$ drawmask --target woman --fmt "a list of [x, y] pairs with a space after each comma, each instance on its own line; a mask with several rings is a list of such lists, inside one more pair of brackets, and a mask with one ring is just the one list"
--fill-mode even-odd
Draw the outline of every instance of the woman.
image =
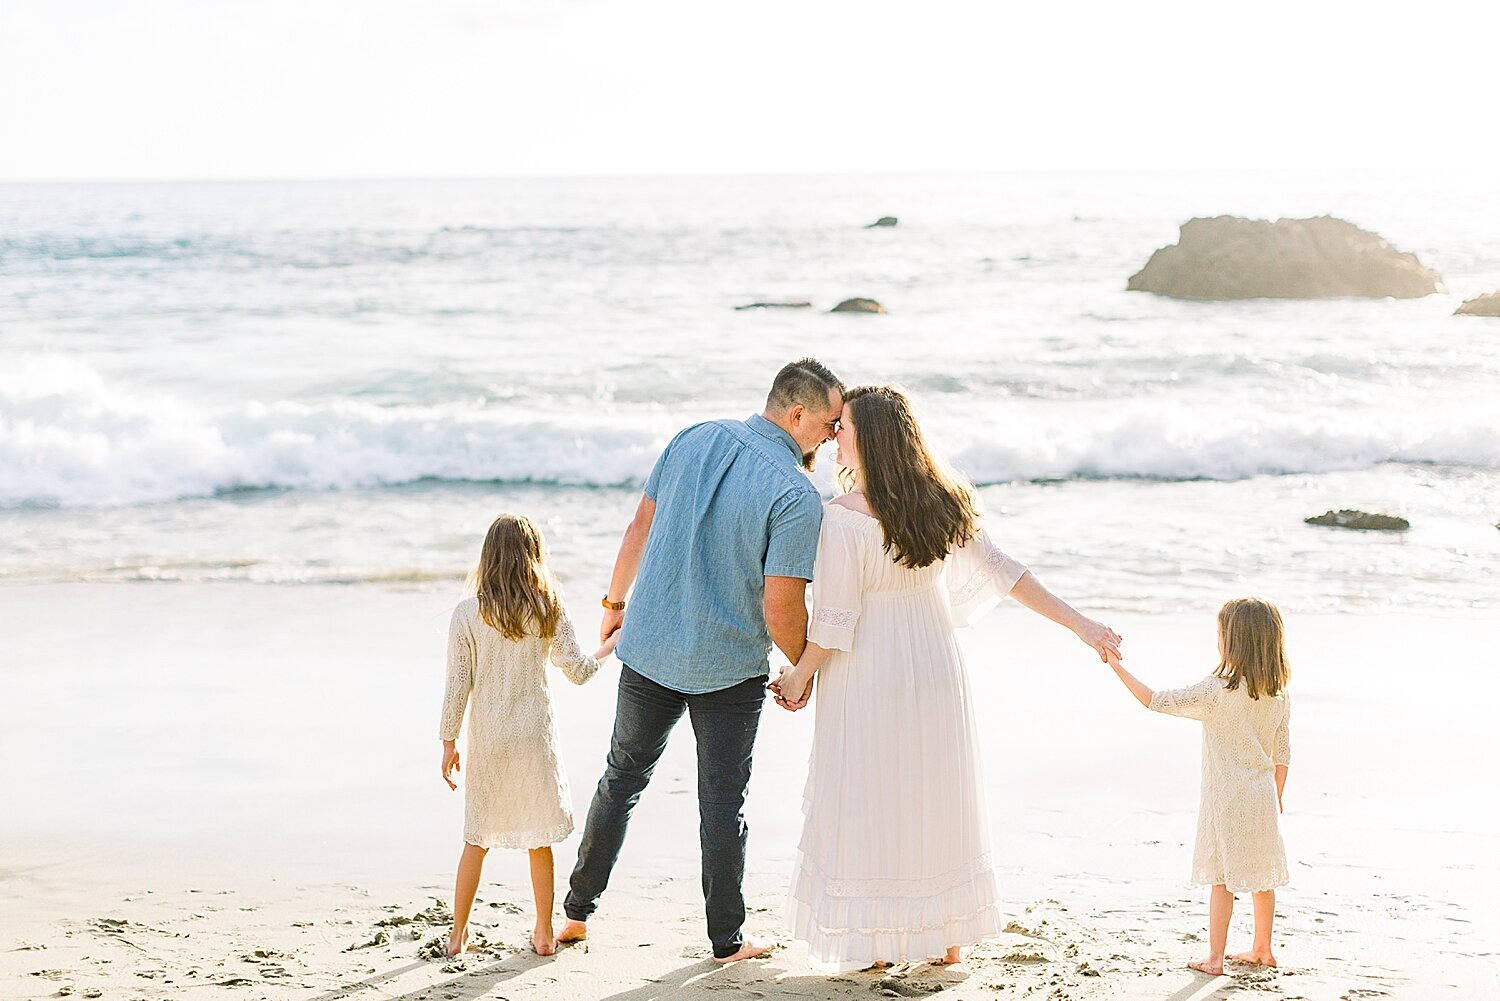
[[999, 550], [980, 526], [973, 488], [931, 455], [905, 395], [893, 387], [860, 387], [847, 392], [836, 438], [843, 493], [826, 506], [814, 578], [808, 644], [797, 665], [772, 683], [780, 705], [795, 710], [806, 704], [815, 674], [818, 692], [813, 750], [804, 798], [805, 822], [787, 910], [792, 933], [809, 944], [812, 961], [822, 970], [843, 971], [938, 956], [948, 963], [960, 961], [960, 949], [1000, 930], [974, 706], [954, 627], [971, 623], [1010, 593], [1023, 605], [1072, 630], [1101, 656], [1118, 655], [1120, 636], [1053, 595], [1025, 567]]

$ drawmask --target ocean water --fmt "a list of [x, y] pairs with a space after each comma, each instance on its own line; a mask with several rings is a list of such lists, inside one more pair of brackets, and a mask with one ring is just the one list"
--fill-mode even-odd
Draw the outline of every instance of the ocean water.
[[[1480, 177], [1407, 174], [1052, 174], [1048, 175], [652, 178], [0, 186], [0, 582], [243, 582], [456, 589], [495, 513], [519, 509], [542, 522], [570, 597], [591, 606], [650, 465], [673, 432], [697, 419], [754, 413], [780, 364], [811, 353], [852, 383], [896, 381], [910, 389], [933, 442], [980, 485], [1001, 542], [1074, 602], [1098, 608], [1205, 609], [1234, 594], [1262, 592], [1292, 609], [1493, 614], [1500, 596], [1500, 321], [1451, 316], [1460, 299], [1500, 287], [1500, 195]], [[1334, 213], [1376, 231], [1443, 274], [1448, 291], [1422, 300], [1192, 303], [1124, 291], [1125, 280], [1190, 217], [1226, 213], [1268, 217]], [[1344, 506], [1406, 515], [1412, 531], [1390, 536], [1309, 527], [1301, 518]], [[889, 316], [828, 315], [838, 300], [876, 297]], [[812, 300], [812, 310], [736, 311], [733, 306], [761, 300]], [[887, 213], [902, 219], [895, 229], [862, 228]], [[832, 490], [831, 451], [816, 478]]]

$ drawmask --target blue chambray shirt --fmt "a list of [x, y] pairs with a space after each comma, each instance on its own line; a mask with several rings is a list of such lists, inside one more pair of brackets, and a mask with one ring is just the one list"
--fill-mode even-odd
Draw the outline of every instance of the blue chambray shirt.
[[801, 467], [801, 451], [790, 434], [757, 414], [745, 421], [717, 420], [691, 426], [677, 435], [659, 458], [643, 490], [657, 505], [616, 651], [621, 663], [660, 685], [689, 695], [717, 691], [768, 673], [771, 642], [764, 618], [764, 576], [812, 578], [823, 511], [820, 495]]

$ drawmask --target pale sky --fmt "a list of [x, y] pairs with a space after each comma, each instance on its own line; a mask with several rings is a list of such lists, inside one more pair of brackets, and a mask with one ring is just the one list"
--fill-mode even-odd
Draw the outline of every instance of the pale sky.
[[1491, 161], [1500, 82], [1500, 4], [1492, 2], [1191, 2], [1035, 0], [1031, 3], [837, 0], [0, 0], [0, 180], [448, 176], [650, 173], [754, 173], [1310, 167], [1477, 167]]

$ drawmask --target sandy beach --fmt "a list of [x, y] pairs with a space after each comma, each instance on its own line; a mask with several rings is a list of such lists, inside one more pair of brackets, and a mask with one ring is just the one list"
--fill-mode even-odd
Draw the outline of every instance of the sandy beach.
[[[1289, 625], [1298, 713], [1284, 827], [1294, 880], [1278, 897], [1278, 972], [1235, 968], [1220, 982], [1182, 969], [1204, 949], [1205, 892], [1185, 885], [1197, 796], [1198, 728], [1144, 712], [1070, 636], [1014, 607], [964, 637], [981, 713], [1006, 930], [952, 969], [920, 965], [828, 978], [813, 973], [801, 948], [781, 935], [780, 911], [795, 842], [811, 717], [766, 710], [749, 801], [751, 932], [780, 937], [784, 947], [768, 959], [721, 970], [711, 962], [702, 928], [690, 736], [678, 733], [636, 814], [615, 880], [591, 926], [591, 940], [544, 961], [527, 951], [530, 900], [523, 853], [491, 853], [475, 917], [487, 946], [457, 961], [422, 959], [422, 946], [443, 930], [459, 842], [461, 797], [440, 784], [435, 730], [449, 596], [418, 590], [238, 585], [63, 585], [8, 587], [0, 604], [0, 656], [7, 693], [0, 710], [0, 766], [7, 795], [0, 825], [0, 997], [583, 998], [919, 996], [1196, 999], [1247, 990], [1294, 999], [1493, 997], [1500, 993], [1500, 822], [1487, 771], [1499, 748], [1487, 718], [1498, 690], [1483, 620], [1396, 615], [1292, 616]], [[1159, 687], [1197, 680], [1211, 667], [1211, 615], [1108, 616], [1126, 638], [1132, 667]], [[576, 812], [582, 817], [607, 744], [617, 666], [585, 687], [556, 689]], [[1242, 900], [1230, 938], [1249, 940], [1249, 906]], [[571, 867], [577, 834], [558, 848], [560, 884]]]

